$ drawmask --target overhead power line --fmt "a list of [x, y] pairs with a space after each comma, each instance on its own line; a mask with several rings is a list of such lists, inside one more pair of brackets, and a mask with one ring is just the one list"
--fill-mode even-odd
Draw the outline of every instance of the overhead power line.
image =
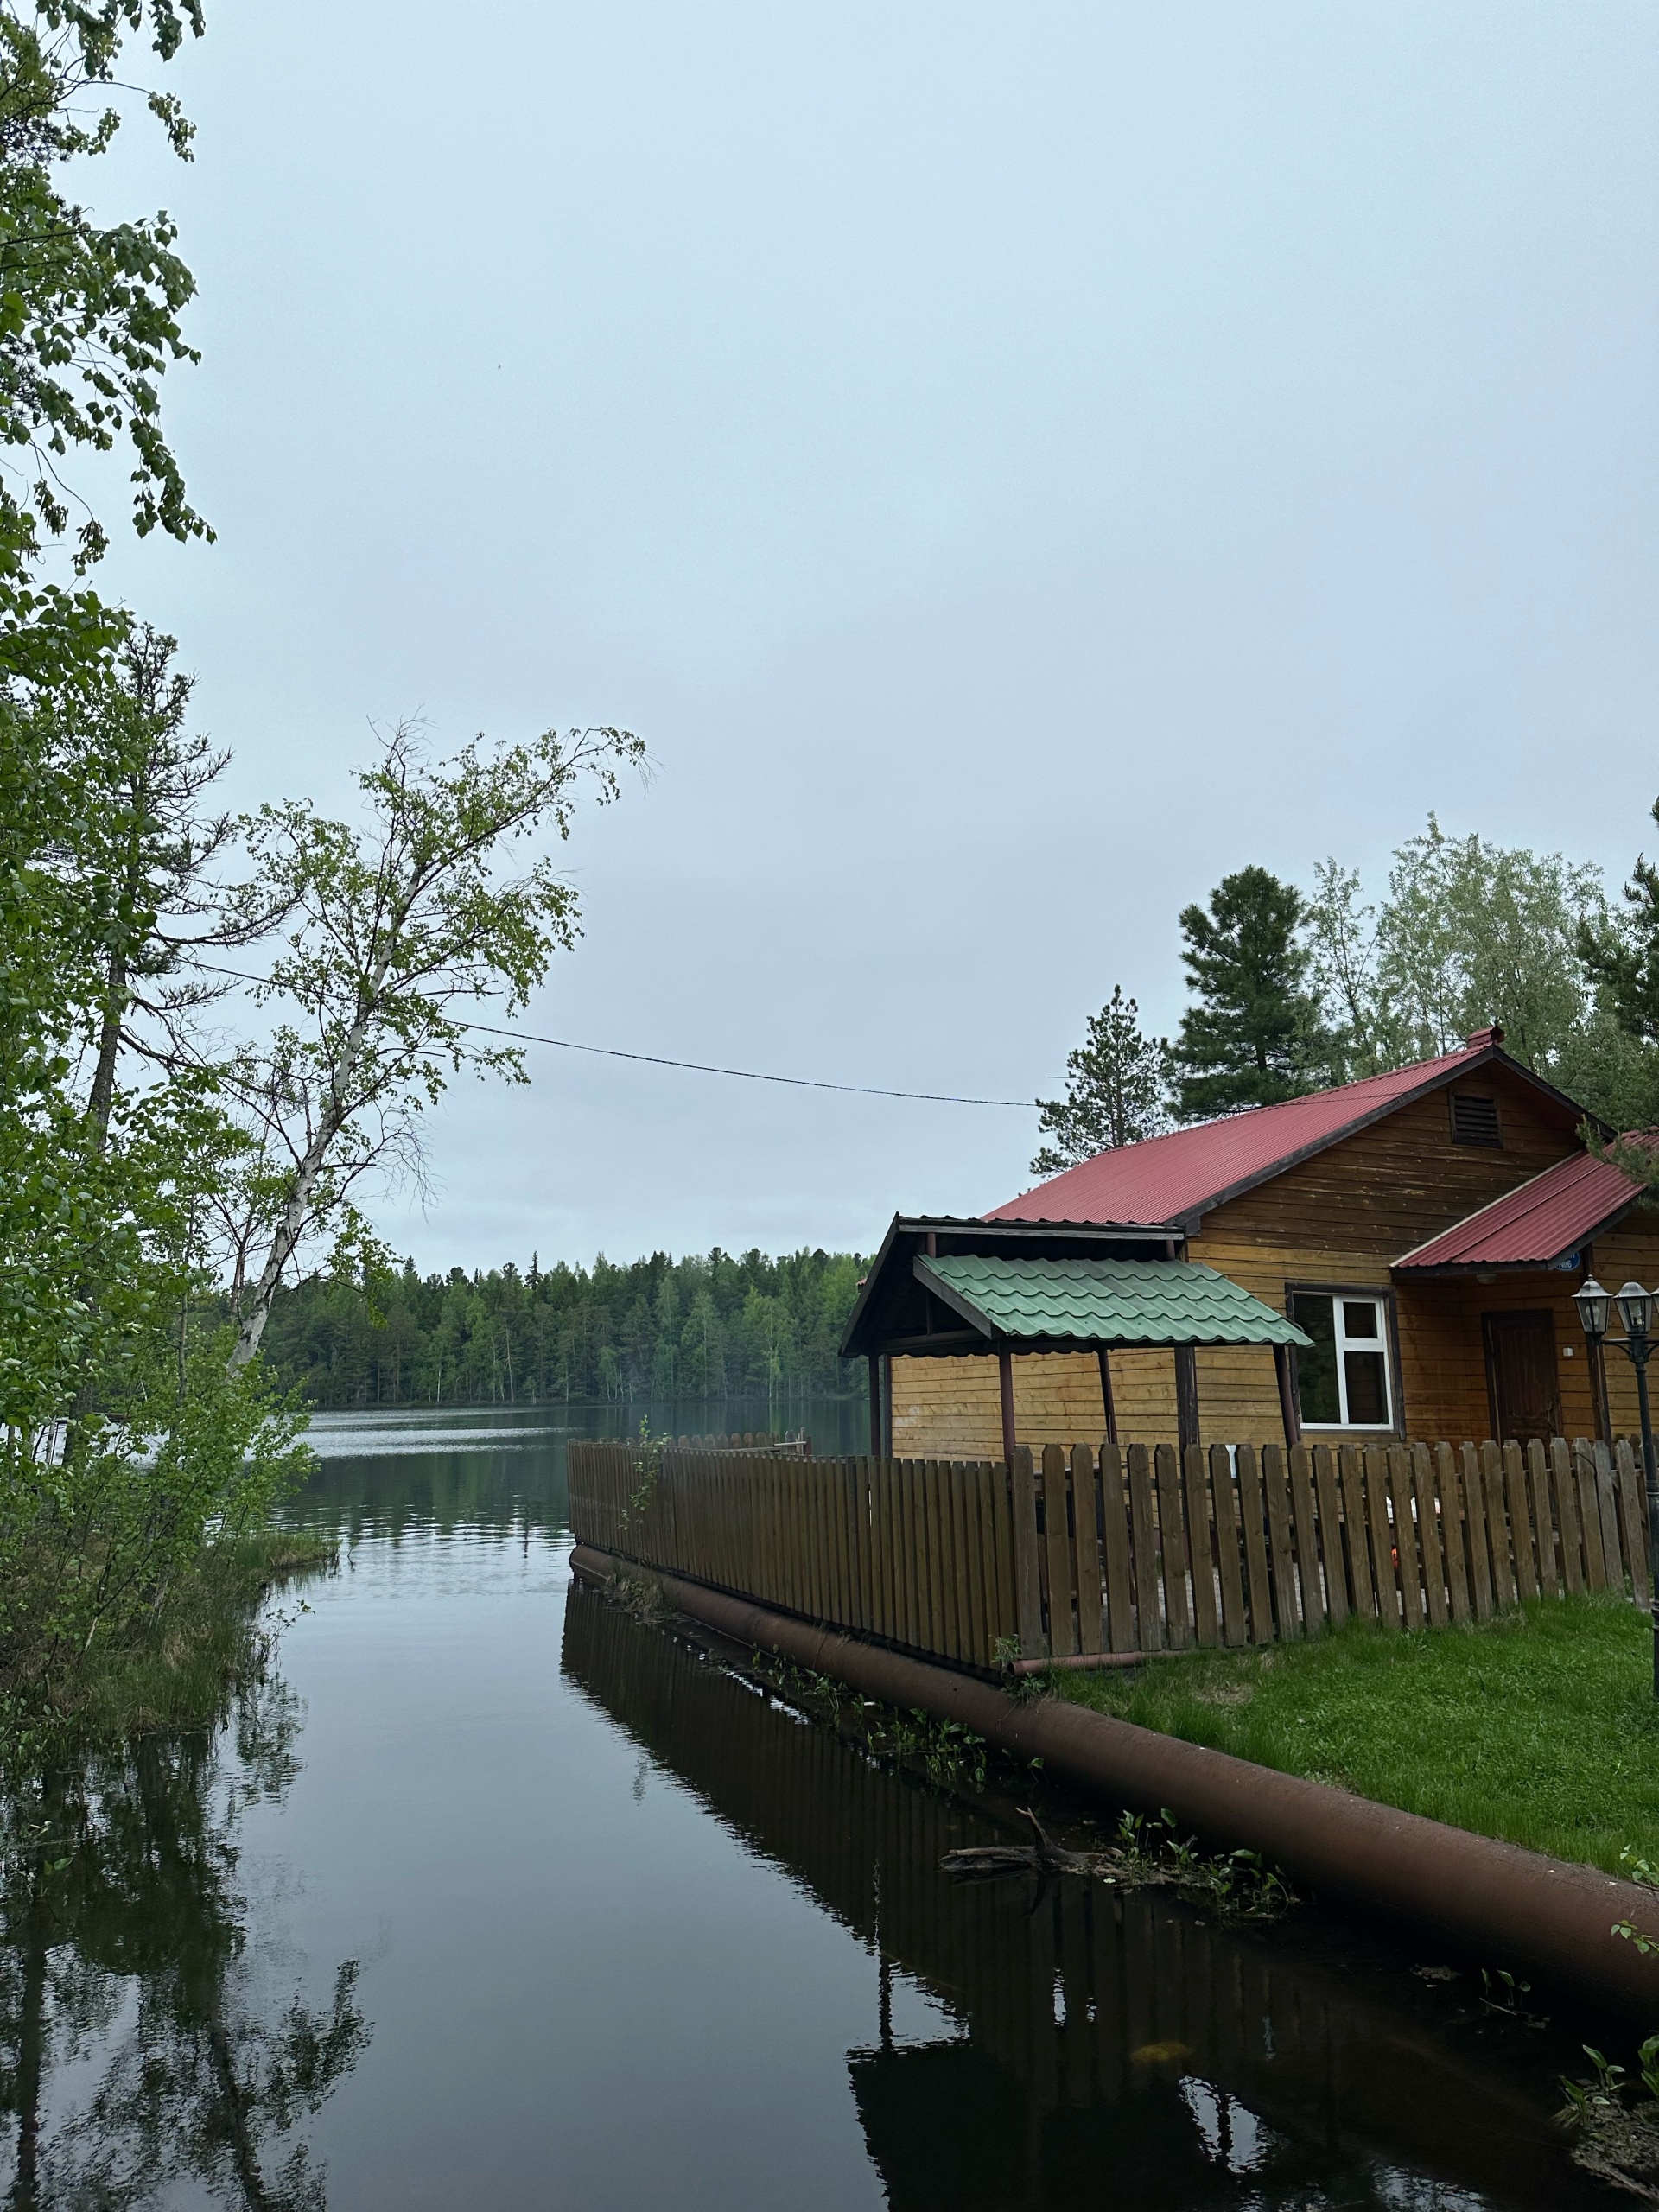
[[[458, 1027], [502, 1037], [520, 1044], [537, 1044], [591, 1055], [750, 1081], [854, 1095], [900, 1099], [918, 1103], [941, 1103], [977, 1107], [1031, 1110], [1033, 1101], [919, 1092], [907, 1090], [854, 1084], [704, 1064], [566, 1039], [474, 1021], [459, 1021]], [[213, 972], [254, 984], [264, 979], [206, 963], [196, 963]]]
[[833, 1082], [702, 1064], [563, 1039], [471, 1021], [460, 1025], [469, 1029], [512, 1039], [516, 1042], [539, 1044], [576, 1052], [666, 1067], [787, 1086], [926, 1103], [944, 1103], [981, 1107], [1031, 1109], [1032, 1101], [929, 1093]]

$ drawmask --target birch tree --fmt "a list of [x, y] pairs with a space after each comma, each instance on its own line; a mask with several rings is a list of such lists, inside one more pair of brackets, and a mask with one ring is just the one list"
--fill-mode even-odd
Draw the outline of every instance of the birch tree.
[[606, 804], [619, 796], [620, 772], [645, 766], [642, 741], [615, 727], [574, 730], [487, 750], [480, 738], [446, 762], [429, 760], [417, 728], [404, 722], [384, 737], [379, 759], [357, 778], [368, 818], [363, 829], [321, 815], [304, 800], [265, 806], [244, 826], [257, 867], [249, 897], [289, 913], [279, 954], [254, 995], [278, 1014], [268, 1049], [240, 1055], [226, 1080], [239, 1101], [250, 1145], [241, 1242], [246, 1269], [236, 1287], [238, 1330], [229, 1363], [235, 1372], [257, 1353], [277, 1287], [308, 1240], [334, 1229], [361, 1233], [350, 1193], [369, 1171], [418, 1165], [422, 1116], [461, 1071], [525, 1082], [524, 1050], [497, 1030], [523, 1011], [556, 952], [572, 946], [581, 929], [577, 895], [544, 851], [516, 875], [507, 870], [514, 847], [534, 837], [568, 840], [582, 791]]

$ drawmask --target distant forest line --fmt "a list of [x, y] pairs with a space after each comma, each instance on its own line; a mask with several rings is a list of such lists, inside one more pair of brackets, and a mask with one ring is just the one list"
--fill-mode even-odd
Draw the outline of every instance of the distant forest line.
[[868, 1261], [855, 1254], [806, 1251], [771, 1258], [754, 1249], [739, 1257], [720, 1250], [676, 1260], [662, 1253], [621, 1266], [600, 1256], [590, 1268], [564, 1264], [420, 1275], [412, 1262], [360, 1277], [317, 1274], [277, 1294], [262, 1347], [266, 1368], [321, 1409], [395, 1405], [582, 1403], [763, 1395], [779, 1403], [862, 1387], [862, 1369], [840, 1360], [837, 1347]]

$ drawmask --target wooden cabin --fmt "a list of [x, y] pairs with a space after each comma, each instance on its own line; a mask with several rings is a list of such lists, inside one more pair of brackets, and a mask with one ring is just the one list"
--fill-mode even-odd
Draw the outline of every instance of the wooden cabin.
[[[1000, 1457], [1012, 1429], [1022, 1444], [1069, 1443], [1113, 1433], [1124, 1442], [1443, 1440], [1626, 1433], [1637, 1427], [1634, 1375], [1621, 1354], [1592, 1354], [1572, 1300], [1592, 1273], [1612, 1290], [1629, 1278], [1659, 1284], [1659, 1217], [1629, 1178], [1585, 1149], [1592, 1116], [1503, 1051], [1502, 1031], [1480, 1031], [1459, 1051], [1382, 1076], [1175, 1132], [1106, 1153], [1049, 1179], [976, 1223], [897, 1223], [862, 1294], [843, 1349], [876, 1359], [881, 1446], [903, 1456]], [[1023, 1237], [1033, 1254], [1097, 1251], [1198, 1263], [1296, 1325], [1294, 1351], [1261, 1330], [1251, 1342], [1163, 1344], [1046, 1341], [1039, 1351], [1002, 1338], [1002, 1359], [963, 1339], [959, 1300], [953, 1347], [880, 1329], [901, 1273], [926, 1274], [910, 1247], [992, 1249], [984, 1238]], [[945, 1336], [953, 1317], [925, 1299], [926, 1321]]]

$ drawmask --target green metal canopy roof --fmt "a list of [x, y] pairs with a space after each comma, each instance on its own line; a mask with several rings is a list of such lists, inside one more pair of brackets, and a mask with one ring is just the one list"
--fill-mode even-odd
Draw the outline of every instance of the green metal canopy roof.
[[914, 1276], [990, 1340], [1067, 1339], [1084, 1344], [1285, 1344], [1307, 1347], [1312, 1342], [1293, 1322], [1217, 1271], [1197, 1262], [1073, 1257], [1052, 1259], [950, 1255], [914, 1259]]

